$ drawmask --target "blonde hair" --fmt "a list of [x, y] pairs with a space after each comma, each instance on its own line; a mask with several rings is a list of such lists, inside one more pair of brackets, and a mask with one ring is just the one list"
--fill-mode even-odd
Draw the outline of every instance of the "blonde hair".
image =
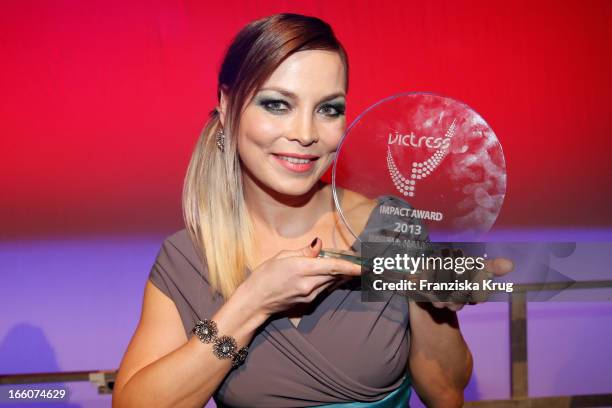
[[225, 135], [224, 152], [220, 151], [216, 143], [216, 132], [222, 129], [219, 110], [213, 110], [195, 146], [184, 181], [182, 201], [184, 222], [190, 237], [199, 250], [199, 255], [208, 268], [208, 278], [211, 288], [227, 300], [246, 277], [246, 268], [253, 269], [254, 232], [250, 216], [245, 202], [241, 169], [236, 140], [241, 112], [251, 96], [286, 58], [297, 51], [315, 49], [332, 50], [338, 52], [345, 67], [345, 87], [348, 92], [348, 62], [345, 50], [335, 37], [330, 26], [319, 18], [287, 13], [267, 17], [250, 23], [239, 32], [230, 45], [223, 60], [219, 74], [217, 97], [220, 102], [222, 88], [227, 99], [223, 130]]

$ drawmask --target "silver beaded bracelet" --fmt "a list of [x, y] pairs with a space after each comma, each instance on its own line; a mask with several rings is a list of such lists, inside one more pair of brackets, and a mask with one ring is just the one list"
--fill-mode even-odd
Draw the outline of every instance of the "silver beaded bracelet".
[[218, 331], [216, 323], [214, 321], [207, 319], [198, 321], [192, 331], [203, 343], [214, 343], [213, 348], [213, 352], [216, 357], [220, 359], [232, 359], [232, 365], [234, 368], [243, 364], [248, 354], [248, 347], [245, 346], [237, 350], [237, 343], [233, 337], [225, 335], [217, 337]]

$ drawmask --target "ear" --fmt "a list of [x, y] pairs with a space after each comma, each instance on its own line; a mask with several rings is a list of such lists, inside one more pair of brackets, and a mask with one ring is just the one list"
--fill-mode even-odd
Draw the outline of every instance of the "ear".
[[220, 122], [222, 127], [225, 127], [225, 121], [227, 109], [227, 97], [228, 91], [226, 86], [221, 86], [220, 89], [220, 98], [218, 110], [219, 110], [219, 116]]

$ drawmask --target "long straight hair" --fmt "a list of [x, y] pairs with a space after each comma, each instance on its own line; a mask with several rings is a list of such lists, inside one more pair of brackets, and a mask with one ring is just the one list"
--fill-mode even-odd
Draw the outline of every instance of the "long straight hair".
[[184, 182], [182, 199], [184, 220], [186, 228], [208, 270], [209, 283], [213, 291], [227, 300], [246, 277], [246, 268], [253, 269], [254, 236], [252, 223], [244, 198], [242, 175], [236, 140], [241, 112], [248, 103], [247, 98], [255, 93], [283, 61], [295, 52], [306, 50], [330, 50], [338, 53], [345, 67], [345, 88], [348, 92], [348, 61], [346, 52], [328, 24], [319, 18], [289, 13], [281, 13], [251, 22], [238, 33], [227, 50], [218, 75], [217, 98], [220, 102], [222, 88], [227, 99], [227, 105], [223, 130], [225, 135], [224, 150], [220, 150], [216, 143], [216, 134], [222, 128], [218, 109], [212, 110], [193, 151]]

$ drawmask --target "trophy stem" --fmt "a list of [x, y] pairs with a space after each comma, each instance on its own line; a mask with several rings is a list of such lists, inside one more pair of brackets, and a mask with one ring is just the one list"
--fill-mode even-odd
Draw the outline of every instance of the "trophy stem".
[[353, 252], [340, 250], [330, 249], [322, 249], [317, 256], [320, 258], [334, 258], [343, 259], [356, 264], [363, 266], [367, 266], [371, 265], [372, 261], [366, 258], [359, 256], [359, 254]]

